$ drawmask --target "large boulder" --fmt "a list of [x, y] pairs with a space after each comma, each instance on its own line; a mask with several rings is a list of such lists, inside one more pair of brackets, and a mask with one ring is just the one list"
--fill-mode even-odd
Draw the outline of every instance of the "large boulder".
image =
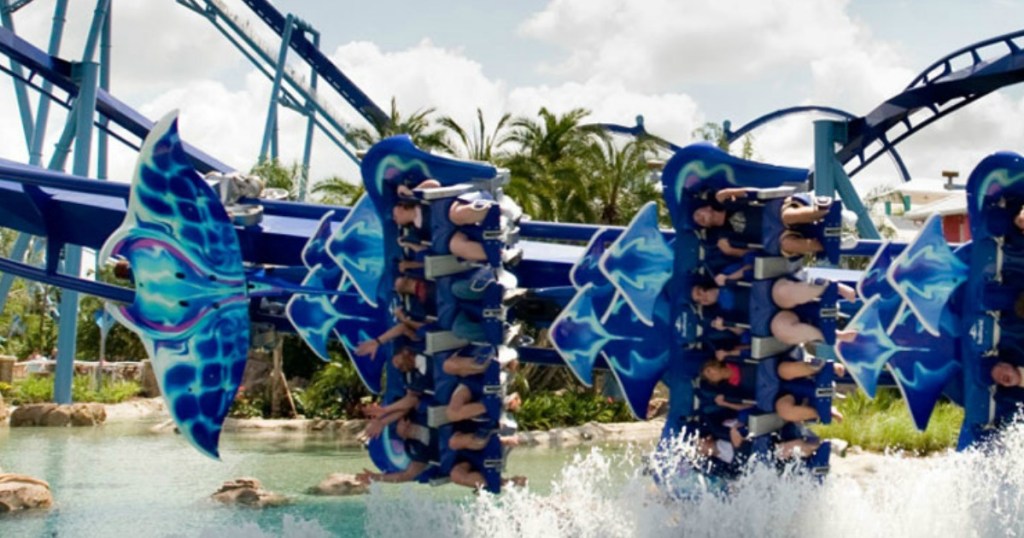
[[142, 361], [141, 365], [140, 382], [143, 394], [148, 397], [153, 398], [161, 395], [161, 393], [154, 369], [150, 360], [148, 359]]
[[106, 419], [106, 410], [104, 405], [97, 403], [79, 403], [77, 404], [72, 404], [70, 408], [70, 420], [72, 426], [92, 426], [102, 424]]
[[11, 427], [35, 426], [40, 426], [45, 424], [44, 417], [51, 411], [57, 408], [57, 404], [51, 403], [44, 403], [40, 404], [27, 404], [19, 406], [11, 415], [10, 420]]
[[65, 427], [71, 425], [71, 418], [72, 410], [70, 405], [60, 405], [55, 408], [47, 412], [43, 417], [43, 423], [39, 425], [50, 427]]
[[75, 426], [91, 426], [101, 424], [106, 420], [106, 411], [104, 405], [96, 403], [78, 403], [67, 405], [59, 405], [52, 403], [44, 403], [42, 404], [28, 404], [18, 407], [11, 415], [10, 426], [15, 427], [38, 426], [58, 427]]
[[225, 482], [210, 498], [224, 504], [235, 505], [253, 508], [262, 508], [270, 506], [279, 506], [289, 503], [288, 499], [280, 495], [264, 490], [259, 480], [254, 478], [245, 477]]
[[0, 473], [0, 513], [29, 509], [50, 508], [54, 502], [47, 482], [24, 475]]
[[316, 486], [310, 488], [309, 493], [316, 495], [343, 496], [367, 494], [369, 490], [369, 485], [358, 480], [355, 475], [342, 473], [333, 473], [327, 477]]

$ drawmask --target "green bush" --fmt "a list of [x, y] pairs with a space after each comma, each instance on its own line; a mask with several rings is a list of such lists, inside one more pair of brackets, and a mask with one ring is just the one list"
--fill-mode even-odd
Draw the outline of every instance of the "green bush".
[[520, 428], [527, 430], [546, 430], [554, 428], [579, 425], [589, 422], [598, 422], [602, 423], [631, 421], [633, 418], [628, 408], [624, 402], [613, 400], [590, 389], [581, 388], [576, 390], [548, 391], [534, 391], [524, 398], [521, 408], [515, 415]]
[[239, 387], [231, 408], [229, 411], [229, 416], [235, 418], [263, 418], [270, 415], [270, 401], [261, 395], [251, 393], [246, 391], [245, 387]]
[[859, 389], [840, 402], [837, 407], [844, 416], [843, 422], [811, 427], [816, 434], [823, 437], [843, 439], [852, 445], [875, 451], [882, 451], [888, 449], [902, 450], [922, 455], [955, 447], [963, 417], [963, 409], [949, 402], [941, 402], [936, 406], [926, 430], [922, 432], [917, 430], [903, 400], [896, 389], [880, 389], [875, 399], [870, 399]]
[[[364, 417], [360, 410], [363, 398], [370, 395], [363, 385], [354, 366], [349, 359], [332, 355], [332, 361], [316, 372], [305, 390], [293, 392], [296, 404], [307, 417], [334, 419], [351, 419]], [[384, 360], [380, 356], [377, 360]]]
[[[72, 401], [79, 402], [120, 403], [141, 394], [141, 386], [133, 381], [103, 381], [98, 390], [93, 388], [94, 380], [91, 376], [74, 376], [72, 383]], [[10, 389], [4, 391], [4, 396], [9, 397], [14, 405], [19, 405], [31, 403], [43, 403], [53, 401], [53, 378], [49, 376], [30, 376], [25, 379], [16, 381]]]
[[14, 382], [14, 393], [11, 397], [11, 400], [14, 405], [49, 402], [53, 400], [53, 381], [52, 377], [44, 376], [28, 376], [27, 378]]

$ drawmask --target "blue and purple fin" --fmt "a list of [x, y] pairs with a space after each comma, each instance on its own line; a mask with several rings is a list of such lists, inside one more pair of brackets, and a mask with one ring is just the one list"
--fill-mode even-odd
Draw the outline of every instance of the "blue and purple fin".
[[603, 321], [605, 326], [616, 329], [616, 334], [603, 347], [601, 352], [624, 394], [629, 409], [636, 418], [646, 421], [649, 402], [655, 388], [668, 367], [672, 337], [672, 332], [667, 322], [667, 301], [660, 301], [653, 323], [647, 326], [624, 299], [620, 298], [613, 302]]
[[922, 230], [912, 243], [898, 256], [892, 260], [887, 276], [890, 283], [914, 312], [924, 328], [933, 335], [939, 336], [941, 322], [949, 301], [958, 287], [967, 279], [967, 266], [955, 255], [942, 234], [941, 216], [933, 215], [926, 222]]
[[888, 279], [888, 272], [893, 260], [898, 254], [897, 247], [892, 243], [887, 241], [881, 245], [857, 284], [858, 295], [865, 301], [877, 297], [878, 299], [876, 306], [881, 323], [885, 327], [890, 328], [903, 307], [904, 303], [902, 298], [897, 292]]
[[588, 284], [592, 284], [596, 287], [601, 287], [607, 285], [608, 281], [601, 269], [600, 262], [607, 249], [607, 243], [610, 243], [619, 231], [611, 228], [601, 228], [592, 235], [583, 255], [577, 261], [570, 270], [569, 275], [570, 281], [577, 290], [581, 289]]
[[382, 288], [385, 271], [385, 236], [381, 219], [369, 196], [364, 195], [350, 211], [335, 233], [326, 243], [326, 251], [334, 261], [351, 279], [356, 289], [366, 302], [373, 306], [378, 306]]
[[595, 308], [595, 297], [601, 302], [609, 301], [615, 290], [610, 286], [598, 288], [591, 284], [587, 284], [579, 291], [553, 322], [548, 332], [553, 346], [566, 363], [575, 376], [586, 386], [593, 386], [593, 369], [603, 345], [610, 340], [611, 336], [601, 322], [602, 312]]
[[851, 342], [839, 341], [835, 347], [837, 356], [846, 366], [848, 372], [857, 384], [869, 397], [874, 398], [877, 392], [878, 380], [889, 359], [901, 350], [891, 339], [885, 326], [880, 318], [878, 305], [881, 299], [876, 295], [868, 300], [846, 326], [846, 331], [856, 331], [855, 339]]
[[394, 431], [394, 424], [383, 429], [380, 436], [370, 439], [367, 445], [368, 455], [376, 467], [384, 473], [395, 473], [405, 470], [411, 462], [405, 451], [404, 442]]
[[106, 306], [116, 320], [140, 336], [146, 348], [171, 415], [183, 437], [204, 454], [219, 459], [218, 445], [222, 425], [233, 401], [245, 367], [249, 343], [249, 322], [247, 287], [237, 235], [218, 196], [193, 169], [178, 135], [174, 112], [159, 121], [147, 137], [140, 152], [124, 222], [105, 242], [99, 259], [122, 258], [130, 262], [137, 288], [133, 304]]
[[666, 241], [658, 226], [658, 204], [650, 201], [637, 214], [626, 229], [601, 257], [600, 267], [606, 278], [618, 291], [621, 297], [627, 301], [640, 322], [646, 325], [653, 325], [654, 310], [662, 291], [672, 275], [674, 261], [672, 248]]
[[[387, 329], [387, 312], [368, 303], [363, 295], [359, 293], [354, 279], [335, 263], [335, 257], [330, 255], [323, 249], [340, 234], [331, 235], [330, 228], [333, 212], [328, 212], [321, 220], [316, 232], [311, 237], [302, 253], [303, 263], [312, 264], [300, 288], [309, 292], [293, 294], [286, 305], [286, 314], [298, 334], [323, 361], [330, 361], [327, 346], [332, 336], [337, 336], [348, 352], [364, 385], [373, 393], [380, 393], [384, 361], [376, 361], [368, 357], [355, 355], [354, 351], [359, 342], [371, 339]], [[343, 231], [349, 218], [338, 229]]]

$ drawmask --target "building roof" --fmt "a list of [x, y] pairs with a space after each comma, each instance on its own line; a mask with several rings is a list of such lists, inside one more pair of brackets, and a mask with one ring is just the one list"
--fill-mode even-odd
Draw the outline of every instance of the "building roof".
[[945, 188], [945, 180], [933, 178], [915, 178], [908, 182], [891, 185], [887, 189], [874, 195], [869, 195], [868, 199], [882, 198], [894, 193], [898, 193], [908, 195], [942, 195], [959, 191]]
[[962, 215], [967, 213], [966, 191], [947, 191], [948, 195], [944, 198], [935, 202], [920, 206], [904, 214], [905, 218], [913, 220], [923, 220], [933, 214], [937, 214], [942, 216], [957, 215]]

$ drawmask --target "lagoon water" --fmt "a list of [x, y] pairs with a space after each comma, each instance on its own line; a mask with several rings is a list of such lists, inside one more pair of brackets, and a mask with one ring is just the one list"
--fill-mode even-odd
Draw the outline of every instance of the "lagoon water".
[[[339, 498], [309, 496], [302, 492], [331, 472], [355, 472], [370, 464], [363, 451], [337, 448], [325, 439], [275, 438], [227, 435], [222, 443], [223, 463], [202, 458], [173, 435], [147, 433], [138, 425], [112, 425], [94, 429], [0, 429], [0, 468], [49, 480], [59, 507], [50, 512], [0, 518], [0, 537], [73, 536], [200, 536], [221, 538], [275, 536], [485, 536], [489, 537], [664, 536], [812, 536], [849, 537], [1024, 536], [1024, 428], [1014, 427], [995, 450], [923, 458], [865, 457], [834, 461], [835, 472], [822, 483], [803, 473], [756, 468], [738, 481], [729, 497], [704, 494], [687, 500], [671, 500], [642, 473], [643, 450], [622, 449], [549, 451], [519, 450], [512, 455], [511, 471], [531, 478], [529, 490], [476, 496], [459, 487], [378, 486], [367, 496]], [[293, 498], [294, 505], [258, 511], [218, 506], [205, 499], [224, 481], [241, 475], [259, 478], [266, 488]]]
[[[0, 537], [90, 536], [248, 536], [364, 536], [367, 532], [367, 496], [325, 497], [307, 495], [305, 491], [333, 472], [355, 473], [373, 466], [363, 449], [339, 448], [326, 436], [224, 434], [221, 445], [222, 463], [201, 456], [177, 436], [167, 433], [148, 433], [152, 423], [116, 423], [94, 428], [0, 428], [0, 469], [42, 478], [50, 483], [57, 507], [49, 512], [0, 517]], [[220, 506], [206, 499], [225, 481], [242, 476], [258, 477], [266, 489], [294, 499], [293, 505], [259, 511]], [[534, 491], [548, 492], [550, 479], [572, 455], [570, 451], [517, 450], [509, 468], [512, 472], [529, 476], [535, 482]], [[442, 503], [473, 503], [475, 497], [465, 488], [449, 485], [440, 487], [423, 486], [429, 499]], [[374, 490], [374, 502], [384, 507], [401, 501], [404, 486], [386, 486]]]

